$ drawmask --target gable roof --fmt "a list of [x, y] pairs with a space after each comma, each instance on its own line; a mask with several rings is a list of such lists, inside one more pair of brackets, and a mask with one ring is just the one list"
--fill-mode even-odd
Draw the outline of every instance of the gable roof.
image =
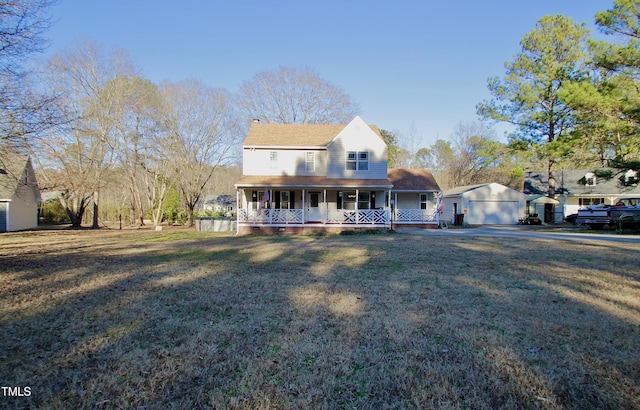
[[496, 182], [489, 183], [486, 183], [456, 187], [443, 192], [443, 197], [461, 197], [463, 196], [471, 199], [483, 197], [484, 195], [488, 194], [492, 197], [501, 198], [498, 200], [505, 200], [508, 198], [523, 200], [528, 196], [522, 192]]
[[[595, 174], [610, 174], [611, 178], [600, 177], [596, 177], [596, 184], [592, 186], [584, 185], [584, 177], [589, 173], [593, 173], [594, 169], [575, 169], [556, 171], [554, 173], [557, 184], [556, 194], [571, 196], [596, 196], [619, 195], [640, 195], [640, 186], [623, 186], [619, 182], [620, 171], [612, 168], [602, 168]], [[548, 191], [548, 176], [547, 172], [529, 171], [525, 173], [523, 192], [528, 195], [546, 195]]]
[[443, 196], [453, 196], [460, 195], [466, 192], [471, 191], [475, 189], [489, 185], [487, 182], [483, 184], [468, 185], [464, 186], [456, 187], [443, 191]]
[[388, 177], [393, 185], [393, 191], [439, 191], [440, 189], [435, 179], [430, 171], [425, 169], [388, 169]]
[[[0, 200], [12, 200], [14, 197], [19, 186], [25, 179], [25, 172], [28, 181], [33, 184], [34, 188], [37, 189], [35, 178], [29, 157], [27, 155], [23, 155], [10, 151], [4, 151], [0, 153]], [[39, 191], [38, 189], [36, 197], [39, 197]]]
[[[346, 126], [346, 124], [265, 124], [254, 121], [243, 143], [243, 147], [326, 147]], [[374, 125], [368, 126], [382, 139], [379, 129]]]

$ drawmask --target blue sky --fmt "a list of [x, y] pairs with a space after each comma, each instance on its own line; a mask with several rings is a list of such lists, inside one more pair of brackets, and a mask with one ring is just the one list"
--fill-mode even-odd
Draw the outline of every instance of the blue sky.
[[[520, 39], [535, 26], [538, 19], [546, 14], [563, 14], [578, 22], [586, 22], [595, 36], [594, 14], [613, 6], [613, 0], [532, 0], [528, 1], [496, 0], [421, 1], [417, 0], [327, 0], [323, 1], [193, 0], [174, 1], [116, 0], [62, 0], [51, 10], [55, 26], [48, 32], [51, 42], [48, 55], [88, 40], [107, 48], [115, 46], [127, 51], [144, 76], [157, 83], [167, 79], [175, 82], [188, 78], [195, 78], [209, 85], [236, 92], [240, 85], [262, 71], [275, 69], [280, 66], [311, 67], [325, 80], [340, 87], [360, 105], [362, 118], [369, 123], [399, 134], [406, 145], [428, 146], [438, 138], [448, 139], [459, 122], [476, 120], [475, 105], [490, 96], [486, 86], [488, 77], [504, 75], [504, 64], [518, 52]], [[499, 137], [505, 128], [497, 127]]]

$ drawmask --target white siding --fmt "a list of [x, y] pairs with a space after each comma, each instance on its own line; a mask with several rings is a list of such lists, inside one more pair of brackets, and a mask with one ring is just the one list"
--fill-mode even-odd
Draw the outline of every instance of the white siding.
[[464, 218], [466, 222], [473, 225], [484, 224], [517, 224], [520, 217], [522, 216], [520, 210], [519, 202], [515, 201], [489, 201], [470, 201], [468, 204], [467, 212]]
[[[387, 147], [383, 140], [361, 119], [357, 117], [344, 128], [328, 146], [327, 155], [328, 162], [327, 167], [326, 174], [328, 178], [380, 179], [387, 179]], [[369, 151], [369, 169], [365, 171], [351, 170], [346, 170], [346, 155], [347, 151], [354, 151], [356, 152]]]
[[[303, 149], [299, 150], [291, 149], [270, 149], [266, 148], [254, 149], [249, 149], [245, 148], [243, 151], [243, 175], [259, 175], [276, 176], [280, 175], [297, 176], [322, 176], [326, 174], [326, 162], [327, 156], [325, 150], [311, 149], [307, 150]], [[315, 152], [315, 172], [306, 172], [306, 152]], [[277, 168], [272, 170], [271, 156], [271, 152], [275, 152], [277, 156]]]
[[427, 194], [427, 209], [434, 209], [435, 205], [434, 192], [401, 192], [396, 194], [392, 192], [392, 198], [395, 199], [397, 194], [397, 199], [396, 208], [399, 209], [420, 209], [421, 205], [420, 196], [422, 194]]
[[526, 203], [527, 195], [497, 183], [491, 183], [484, 186], [479, 187], [454, 196], [446, 197], [444, 201], [444, 206], [443, 219], [453, 221], [454, 217], [453, 213], [454, 206], [452, 204], [457, 203], [457, 212], [465, 214], [464, 221], [470, 224], [516, 224], [520, 218], [524, 216], [526, 212]]
[[8, 231], [14, 231], [27, 229], [31, 229], [37, 227], [37, 204], [35, 194], [33, 188], [22, 184], [20, 184], [12, 201], [8, 203], [7, 209], [9, 218]]

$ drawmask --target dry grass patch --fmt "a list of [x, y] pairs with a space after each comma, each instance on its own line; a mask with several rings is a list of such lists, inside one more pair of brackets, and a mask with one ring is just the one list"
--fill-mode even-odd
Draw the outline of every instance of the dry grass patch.
[[0, 407], [15, 408], [376, 408], [640, 408], [640, 277], [637, 244], [586, 245], [553, 241], [517, 241], [495, 238], [435, 238], [407, 235], [238, 237], [182, 231], [100, 231], [8, 233], [0, 236], [0, 349], [2, 386], [30, 387], [30, 397], [0, 397]]

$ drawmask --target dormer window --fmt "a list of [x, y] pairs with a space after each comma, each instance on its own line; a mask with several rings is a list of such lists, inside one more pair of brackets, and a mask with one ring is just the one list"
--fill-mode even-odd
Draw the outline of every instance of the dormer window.
[[588, 186], [596, 186], [596, 182], [597, 182], [595, 173], [590, 172], [585, 175], [585, 185]]

